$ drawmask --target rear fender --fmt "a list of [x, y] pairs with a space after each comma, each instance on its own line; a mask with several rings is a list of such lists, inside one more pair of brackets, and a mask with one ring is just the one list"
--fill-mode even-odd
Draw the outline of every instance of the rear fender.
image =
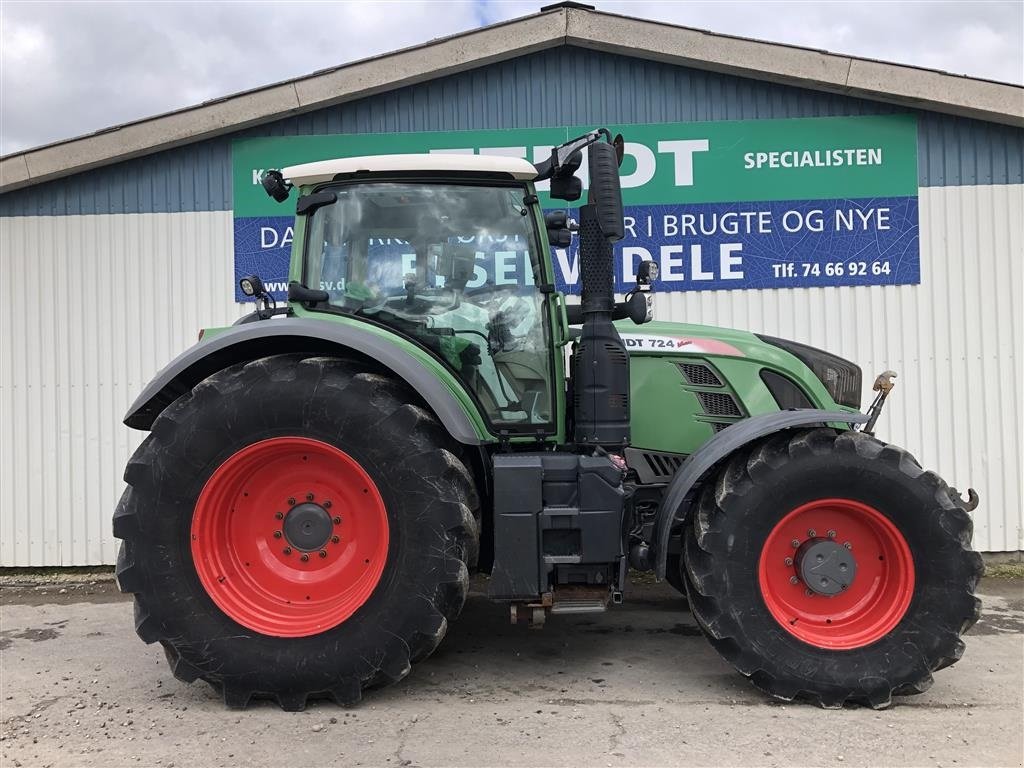
[[415, 357], [378, 334], [354, 325], [298, 318], [294, 319], [249, 323], [233, 326], [209, 340], [185, 351], [158, 373], [132, 405], [124, 419], [126, 426], [147, 431], [161, 412], [171, 403], [208, 376], [231, 365], [276, 354], [299, 352], [326, 355], [355, 352], [386, 368], [416, 391], [456, 440], [467, 445], [479, 445], [490, 440], [483, 428], [476, 424], [452, 390], [450, 385]]
[[861, 424], [867, 422], [868, 416], [861, 413], [812, 409], [800, 409], [775, 412], [751, 417], [736, 423], [718, 433], [687, 458], [674, 474], [659, 505], [655, 522], [655, 574], [658, 581], [665, 578], [668, 550], [672, 530], [678, 522], [686, 519], [693, 499], [691, 493], [712, 469], [736, 451], [751, 442], [783, 430], [826, 423]]

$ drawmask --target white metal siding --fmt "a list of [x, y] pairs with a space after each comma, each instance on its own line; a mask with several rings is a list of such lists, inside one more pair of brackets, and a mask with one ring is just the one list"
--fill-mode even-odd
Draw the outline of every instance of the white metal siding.
[[0, 218], [0, 344], [0, 566], [101, 564], [116, 561], [116, 542], [111, 535], [111, 514], [123, 488], [121, 477], [126, 460], [144, 435], [120, 424], [126, 409], [158, 370], [196, 340], [198, 328], [231, 323], [241, 312], [233, 301], [232, 220], [231, 212]]
[[[143, 435], [120, 424], [124, 411], [158, 369], [193, 342], [198, 328], [229, 323], [242, 312], [233, 301], [231, 212], [2, 218], [0, 227], [0, 566], [113, 564], [117, 552], [109, 521], [121, 489], [124, 463]], [[657, 295], [658, 319], [747, 328], [810, 343], [853, 359], [865, 368], [866, 388], [873, 374], [887, 367], [899, 371], [898, 387], [879, 426], [879, 435], [911, 449], [922, 462], [962, 489], [974, 484], [983, 497], [976, 516], [975, 545], [982, 551], [1015, 551], [1024, 548], [1021, 493], [1022, 269], [1024, 250], [1024, 186], [922, 188], [920, 193], [922, 273], [921, 286], [710, 292]]]
[[1016, 551], [1024, 549], [1024, 515], [1021, 484], [1022, 372], [1022, 261], [1024, 257], [1024, 186], [1020, 185], [927, 187], [919, 190], [922, 275], [921, 285], [657, 294], [658, 319], [742, 328], [808, 343], [855, 361], [864, 369], [864, 408], [871, 402], [873, 377], [886, 368], [898, 371], [897, 386], [875, 431], [882, 439], [908, 448], [926, 468], [934, 469], [961, 492], [973, 485], [982, 497], [975, 514], [975, 547], [982, 551]]

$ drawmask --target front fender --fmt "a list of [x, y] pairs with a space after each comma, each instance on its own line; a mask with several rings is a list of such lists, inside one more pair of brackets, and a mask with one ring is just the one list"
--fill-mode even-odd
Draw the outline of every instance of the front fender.
[[804, 409], [774, 412], [751, 417], [736, 423], [718, 433], [687, 458], [675, 473], [662, 498], [655, 521], [655, 576], [660, 581], [665, 577], [669, 541], [674, 523], [686, 517], [692, 500], [690, 494], [703, 476], [724, 459], [740, 448], [758, 439], [786, 429], [830, 423], [860, 424], [868, 421], [868, 416], [855, 412]]
[[158, 373], [132, 405], [124, 419], [126, 426], [147, 431], [163, 409], [208, 376], [228, 366], [266, 356], [291, 352], [308, 352], [314, 354], [333, 354], [350, 350], [361, 354], [384, 366], [418, 393], [454, 438], [465, 445], [479, 445], [488, 441], [489, 436], [470, 416], [466, 408], [438, 375], [415, 357], [379, 334], [354, 325], [299, 318], [242, 324], [231, 327], [209, 340], [185, 351]]

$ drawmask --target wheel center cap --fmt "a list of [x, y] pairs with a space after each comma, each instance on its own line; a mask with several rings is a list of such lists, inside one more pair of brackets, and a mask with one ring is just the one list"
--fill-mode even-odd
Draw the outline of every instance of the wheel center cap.
[[799, 576], [807, 587], [815, 593], [826, 596], [834, 596], [847, 589], [853, 581], [856, 573], [856, 561], [851, 551], [835, 541], [828, 539], [814, 539], [804, 543], [796, 553], [796, 565]]
[[291, 508], [285, 517], [283, 524], [284, 535], [291, 546], [301, 551], [312, 551], [322, 549], [330, 538], [332, 531], [332, 519], [326, 510], [318, 504], [312, 503], [302, 503]]

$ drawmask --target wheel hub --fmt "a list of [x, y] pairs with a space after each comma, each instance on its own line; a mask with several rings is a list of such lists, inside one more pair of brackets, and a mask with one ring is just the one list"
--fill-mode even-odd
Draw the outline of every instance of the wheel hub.
[[389, 548], [389, 527], [386, 507], [376, 484], [355, 458], [330, 444], [307, 437], [285, 436], [258, 441], [238, 450], [213, 471], [196, 500], [191, 529], [191, 554], [196, 573], [207, 594], [227, 616], [243, 626], [266, 635], [281, 637], [304, 637], [319, 634], [349, 619], [375, 591], [385, 567]]
[[325, 546], [330, 539], [333, 530], [332, 519], [329, 513], [320, 505], [312, 502], [306, 502], [291, 508], [284, 519], [283, 526], [284, 535], [289, 544], [296, 549], [307, 552], [318, 550]]
[[834, 540], [819, 538], [805, 541], [796, 552], [795, 563], [798, 575], [805, 585], [816, 594], [829, 597], [839, 594], [850, 587], [856, 574], [857, 564], [852, 552]]
[[895, 523], [879, 510], [856, 499], [831, 497], [807, 502], [785, 514], [768, 533], [763, 544], [758, 569], [758, 583], [765, 606], [782, 629], [800, 640], [820, 648], [843, 650], [865, 647], [885, 636], [904, 618], [914, 593], [915, 567], [909, 545]]

